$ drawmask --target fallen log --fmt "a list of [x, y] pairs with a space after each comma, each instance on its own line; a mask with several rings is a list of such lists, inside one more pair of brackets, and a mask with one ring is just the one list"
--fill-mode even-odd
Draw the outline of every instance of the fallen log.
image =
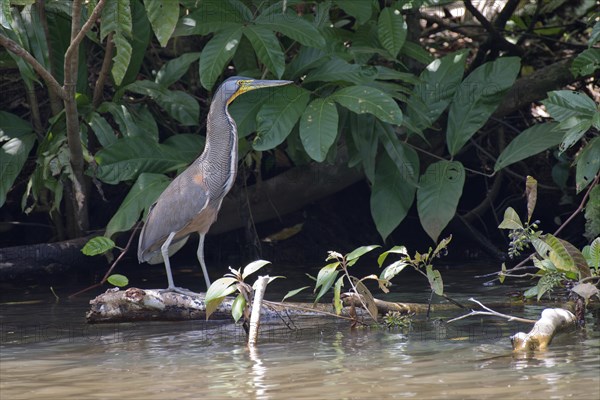
[[557, 333], [566, 331], [575, 330], [577, 324], [577, 320], [574, 314], [567, 310], [560, 308], [550, 308], [542, 310], [541, 318], [536, 322], [529, 333], [519, 332], [511, 337], [512, 346], [514, 351], [528, 351], [543, 350], [547, 348]]

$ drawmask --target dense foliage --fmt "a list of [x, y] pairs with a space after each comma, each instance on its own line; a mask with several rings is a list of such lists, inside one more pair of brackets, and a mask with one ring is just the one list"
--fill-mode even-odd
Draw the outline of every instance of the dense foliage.
[[[425, 1], [326, 0], [320, 1], [186, 0], [130, 0], [68, 1], [0, 0], [0, 43], [8, 50], [2, 53], [3, 65], [17, 67], [27, 92], [31, 113], [28, 119], [0, 110], [0, 204], [4, 204], [17, 177], [27, 173], [28, 185], [22, 200], [22, 211], [45, 210], [58, 222], [65, 213], [71, 237], [88, 229], [87, 211], [92, 181], [101, 194], [103, 185], [127, 184], [131, 187], [115, 215], [107, 222], [106, 237], [129, 230], [168, 184], [170, 175], [185, 168], [203, 149], [202, 131], [210, 95], [224, 76], [233, 75], [294, 80], [297, 84], [242, 96], [229, 107], [239, 129], [241, 162], [262, 164], [254, 170], [264, 171], [280, 150], [297, 166], [310, 162], [345, 163], [362, 169], [371, 186], [371, 215], [383, 240], [403, 221], [414, 202], [424, 231], [435, 241], [455, 214], [470, 172], [489, 176], [533, 155], [558, 147], [556, 185], [567, 185], [559, 167], [574, 163], [577, 193], [597, 184], [600, 154], [600, 112], [594, 100], [582, 91], [552, 90], [543, 102], [548, 114], [534, 125], [515, 128], [521, 132], [507, 145], [481, 151], [486, 155], [481, 164], [465, 168], [465, 154], [488, 136], [482, 128], [495, 119], [494, 114], [531, 62], [523, 59], [525, 42], [546, 37], [568, 40], [570, 24], [551, 30], [540, 27], [562, 2], [508, 2], [492, 20], [474, 13], [490, 38], [477, 52], [466, 47], [450, 49], [419, 43], [419, 29], [413, 30], [414, 21], [441, 21]], [[579, 47], [570, 64], [573, 83], [594, 74], [600, 66], [600, 22], [585, 1], [575, 14], [589, 40], [586, 47]], [[44, 120], [39, 99], [49, 97], [52, 115]], [[598, 236], [598, 222], [586, 224], [588, 237]], [[36, 158], [34, 170], [23, 168], [31, 156]], [[594, 190], [589, 202], [598, 205], [598, 190]], [[73, 15], [84, 24], [71, 29]]]

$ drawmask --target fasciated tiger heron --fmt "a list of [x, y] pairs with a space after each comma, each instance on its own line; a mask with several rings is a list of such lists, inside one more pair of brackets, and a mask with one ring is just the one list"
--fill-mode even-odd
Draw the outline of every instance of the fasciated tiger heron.
[[191, 233], [198, 232], [200, 236], [197, 254], [207, 286], [211, 285], [204, 259], [204, 237], [216, 219], [223, 199], [233, 186], [236, 177], [238, 158], [238, 140], [236, 123], [229, 113], [228, 107], [239, 95], [252, 90], [268, 87], [287, 85], [293, 81], [279, 80], [258, 80], [242, 77], [231, 77], [224, 81], [215, 93], [208, 113], [206, 127], [206, 140], [203, 152], [190, 166], [172, 181], [150, 208], [147, 218], [140, 235], [138, 249], [139, 263], [146, 262], [153, 264], [164, 262], [168, 281], [168, 291], [185, 292], [174, 285], [169, 258], [185, 244]]

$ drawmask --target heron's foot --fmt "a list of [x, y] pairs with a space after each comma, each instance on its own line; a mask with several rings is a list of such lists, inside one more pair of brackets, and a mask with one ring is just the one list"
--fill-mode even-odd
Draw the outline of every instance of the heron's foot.
[[162, 293], [172, 292], [177, 293], [184, 295], [191, 296], [197, 296], [200, 294], [184, 288], [174, 286], [164, 289], [160, 289], [159, 292]]

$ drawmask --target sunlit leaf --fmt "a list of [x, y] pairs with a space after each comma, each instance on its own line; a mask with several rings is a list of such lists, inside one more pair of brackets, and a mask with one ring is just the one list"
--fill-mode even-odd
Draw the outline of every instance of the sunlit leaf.
[[235, 278], [229, 277], [225, 277], [214, 281], [208, 289], [205, 297], [206, 317], [207, 320], [214, 311], [215, 311], [225, 298], [227, 296], [235, 292], [237, 289], [236, 285], [237, 281]]
[[523, 225], [517, 213], [512, 207], [508, 207], [505, 211], [503, 220], [498, 227], [500, 229], [524, 229]]
[[240, 26], [235, 26], [230, 28], [224, 29], [216, 33], [205, 46], [201, 54], [199, 66], [200, 76], [201, 85], [208, 90], [212, 89], [225, 67], [233, 57], [241, 38], [243, 28]]
[[258, 58], [278, 79], [282, 76], [285, 68], [285, 58], [279, 40], [270, 29], [256, 25], [246, 25], [243, 31], [245, 36], [247, 37], [255, 51]]
[[308, 288], [310, 288], [310, 286], [306, 286], [293, 290], [290, 291], [283, 297], [282, 302], [291, 297], [294, 296], [304, 290]]
[[266, 265], [271, 263], [269, 261], [261, 260], [257, 260], [250, 263], [245, 267], [244, 268], [242, 276], [243, 280], [244, 279], [248, 276], [257, 271]]
[[124, 287], [128, 285], [129, 281], [127, 277], [123, 275], [119, 274], [111, 274], [107, 279], [108, 282], [113, 285], [119, 287]]
[[315, 303], [331, 288], [339, 272], [337, 269], [339, 265], [339, 262], [334, 262], [320, 269], [317, 277], [317, 281], [315, 287], [315, 291], [320, 288], [320, 290], [317, 295], [315, 299]]
[[317, 98], [308, 104], [300, 120], [300, 137], [305, 150], [312, 159], [318, 162], [324, 161], [330, 148], [335, 141], [338, 131], [338, 114], [336, 106], [334, 103], [325, 99]]
[[420, 220], [423, 227], [430, 237], [436, 242], [441, 232], [455, 215], [458, 202], [462, 194], [465, 177], [465, 173], [464, 168], [460, 162], [456, 161], [439, 161], [430, 165], [421, 177], [420, 185], [417, 191], [417, 208]]
[[96, 236], [88, 241], [81, 250], [82, 253], [88, 256], [93, 256], [97, 255], [102, 254], [113, 249], [115, 245], [114, 241], [107, 237], [103, 236]]
[[237, 323], [244, 313], [244, 309], [246, 308], [246, 300], [243, 294], [240, 293], [234, 300], [232, 304], [231, 310], [233, 319]]
[[531, 176], [527, 176], [526, 181], [526, 187], [527, 209], [527, 221], [530, 222], [532, 215], [536, 205], [537, 199], [537, 180]]
[[362, 246], [357, 248], [351, 252], [346, 255], [346, 259], [348, 262], [348, 266], [354, 265], [357, 260], [362, 256], [367, 253], [375, 249], [381, 247], [378, 245], [370, 245], [368, 246]]
[[431, 265], [426, 265], [426, 271], [427, 275], [431, 288], [437, 295], [442, 296], [444, 291], [443, 281], [440, 273], [438, 270], [434, 270]]
[[591, 297], [595, 296], [600, 297], [600, 290], [594, 285], [590, 283], [581, 283], [574, 286], [571, 290], [576, 293], [580, 296], [584, 298], [587, 303]]
[[378, 258], [378, 263], [379, 267], [381, 267], [385, 261], [385, 260], [389, 254], [400, 254], [404, 256], [408, 256], [408, 251], [405, 246], [394, 246], [393, 248], [389, 250], [382, 253]]
[[541, 102], [545, 105], [548, 112], [554, 119], [560, 122], [564, 121], [574, 116], [586, 116], [591, 119], [598, 109], [594, 101], [584, 93], [567, 90], [560, 90], [558, 91], [553, 91], [548, 93], [548, 98]]
[[386, 7], [380, 12], [378, 20], [378, 38], [384, 49], [385, 49], [390, 53], [392, 57], [396, 58], [406, 39], [407, 33], [407, 26], [401, 13], [400, 10], [389, 7]]
[[333, 301], [336, 314], [340, 316], [343, 306], [341, 298], [341, 289], [343, 286], [343, 284], [345, 276], [343, 275], [339, 277], [334, 286], [334, 297]]
[[382, 91], [368, 86], [362, 86], [352, 86], [340, 89], [330, 95], [329, 99], [333, 100], [352, 111], [359, 114], [368, 113], [373, 114], [382, 121], [398, 125], [402, 125], [402, 113], [398, 105], [394, 99]]
[[144, 0], [144, 5], [150, 22], [157, 39], [162, 47], [166, 47], [167, 44], [176, 27], [179, 17], [179, 4], [177, 1], [169, 0]]
[[379, 278], [388, 281], [392, 279], [398, 274], [405, 268], [410, 265], [410, 264], [403, 260], [399, 260], [395, 262], [394, 262], [385, 268], [381, 273]]

